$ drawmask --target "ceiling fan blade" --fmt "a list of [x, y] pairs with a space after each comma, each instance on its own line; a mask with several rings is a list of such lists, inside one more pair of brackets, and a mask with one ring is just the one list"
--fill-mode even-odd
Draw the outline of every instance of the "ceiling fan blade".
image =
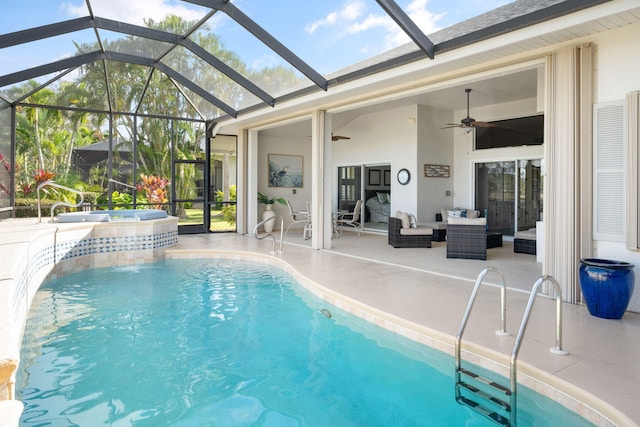
[[439, 128], [442, 129], [457, 128], [464, 127], [463, 125], [459, 124], [448, 123], [444, 125], [446, 126]]
[[332, 141], [344, 140], [348, 140], [351, 139], [350, 137], [338, 135], [333, 135], [332, 133]]
[[495, 127], [499, 126], [493, 123], [477, 121], [474, 121], [472, 125], [472, 126], [477, 127], [484, 128]]

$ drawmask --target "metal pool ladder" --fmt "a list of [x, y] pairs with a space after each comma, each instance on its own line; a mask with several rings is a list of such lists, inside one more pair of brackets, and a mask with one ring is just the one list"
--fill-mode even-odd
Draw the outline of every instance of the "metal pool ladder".
[[548, 281], [554, 286], [556, 298], [556, 335], [555, 346], [549, 350], [553, 353], [559, 355], [568, 355], [562, 348], [562, 306], [561, 289], [557, 281], [552, 276], [541, 276], [533, 286], [512, 351], [510, 361], [510, 380], [508, 386], [482, 376], [461, 366], [461, 340], [480, 286], [488, 273], [493, 272], [500, 276], [501, 286], [501, 328], [495, 333], [503, 336], [510, 335], [506, 330], [506, 284], [502, 272], [494, 267], [488, 267], [479, 274], [474, 287], [457, 334], [455, 344], [455, 397], [457, 402], [470, 408], [500, 425], [507, 426], [517, 426], [517, 359], [532, 307], [539, 288], [544, 283]]
[[[261, 240], [267, 237], [271, 237], [273, 241], [273, 247], [271, 253], [276, 254], [280, 254], [283, 252], [284, 220], [282, 216], [276, 213], [274, 216], [266, 219], [258, 223], [254, 228], [253, 233], [255, 238]], [[274, 233], [259, 234], [259, 228], [267, 222], [272, 221], [276, 221], [277, 218], [280, 222], [280, 241], [279, 248], [280, 249], [276, 250], [276, 246], [277, 240], [273, 234]]]

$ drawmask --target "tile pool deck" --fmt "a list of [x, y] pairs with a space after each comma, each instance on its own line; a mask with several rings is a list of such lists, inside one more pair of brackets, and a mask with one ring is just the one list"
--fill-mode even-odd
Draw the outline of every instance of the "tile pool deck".
[[[347, 233], [334, 241], [332, 251], [317, 251], [309, 248], [309, 242], [295, 236], [287, 236], [283, 254], [271, 255], [272, 242], [231, 233], [210, 235], [183, 235], [164, 253], [168, 258], [226, 256], [239, 258], [254, 257], [279, 264], [298, 276], [301, 282], [337, 305], [376, 323], [452, 354], [454, 338], [476, 277], [487, 265], [502, 269], [511, 289], [508, 293], [507, 330], [517, 332], [528, 296], [523, 290], [530, 288], [540, 274], [540, 267], [530, 255], [514, 254], [510, 241], [501, 248], [491, 249], [487, 261], [445, 259], [445, 243], [435, 243], [432, 249], [393, 249], [386, 243], [386, 235], [364, 234], [359, 238]], [[555, 318], [555, 301], [543, 297], [536, 300], [519, 357], [519, 381], [561, 402], [602, 426], [637, 426], [640, 421], [640, 406], [637, 402], [637, 391], [640, 387], [640, 314], [628, 313], [620, 320], [605, 320], [590, 316], [584, 306], [563, 304], [564, 325], [563, 348], [569, 352], [569, 356], [555, 356], [548, 351], [554, 344]], [[464, 349], [472, 353], [473, 361], [506, 374], [514, 337], [498, 337], [493, 333], [499, 326], [499, 289], [488, 286], [481, 289], [465, 336]], [[8, 224], [1, 234], [5, 244], [8, 236], [21, 240], [14, 223]], [[1, 263], [6, 271], [15, 269], [14, 265]], [[495, 282], [490, 275], [486, 282]], [[593, 407], [600, 415], [588, 410]]]
[[[286, 263], [292, 270], [321, 288], [320, 293], [368, 319], [452, 354], [454, 339], [476, 277], [486, 267], [499, 262], [500, 256], [490, 256], [488, 261], [447, 260], [443, 248], [436, 245], [431, 249], [394, 249], [387, 245], [385, 236], [365, 234], [357, 239], [351, 236], [335, 240], [333, 251], [316, 251], [303, 244], [286, 243], [282, 255], [269, 255], [273, 243], [235, 234], [180, 236], [178, 244], [166, 250], [167, 258], [202, 257], [224, 253], [243, 258], [243, 253], [251, 252]], [[555, 330], [555, 300], [543, 297], [536, 298], [519, 356], [519, 381], [546, 394], [585, 415], [589, 406], [605, 415], [601, 417], [586, 416], [598, 425], [636, 426], [640, 420], [640, 406], [637, 392], [640, 388], [640, 314], [628, 313], [620, 320], [606, 320], [590, 316], [585, 306], [563, 304], [563, 348], [570, 353], [566, 356], [553, 355], [548, 349], [554, 346]], [[499, 291], [498, 287], [482, 286], [465, 334], [464, 346], [479, 356], [477, 362], [508, 374], [508, 363], [515, 337], [499, 337], [493, 333], [499, 326]], [[513, 272], [505, 265], [501, 267], [509, 287], [530, 289], [539, 275], [535, 262], [525, 254], [524, 265], [521, 258], [515, 259]], [[507, 293], [507, 330], [515, 335], [520, 325], [529, 294], [515, 290]], [[513, 254], [512, 246], [506, 242], [503, 254]], [[431, 271], [420, 269], [420, 263], [430, 266]], [[540, 378], [551, 387], [542, 385], [533, 378]], [[581, 403], [568, 396], [565, 391], [577, 396]], [[498, 367], [484, 358], [499, 360]], [[295, 237], [284, 240], [295, 242]], [[437, 259], [435, 263], [424, 258]], [[512, 276], [517, 280], [509, 283]]]

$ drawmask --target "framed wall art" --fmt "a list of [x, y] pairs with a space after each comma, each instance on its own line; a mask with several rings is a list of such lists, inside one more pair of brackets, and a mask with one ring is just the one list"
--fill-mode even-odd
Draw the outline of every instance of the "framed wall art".
[[376, 186], [382, 185], [381, 184], [381, 171], [378, 169], [369, 169], [368, 176], [369, 181], [369, 185]]
[[303, 156], [276, 154], [268, 154], [268, 177], [269, 187], [299, 188], [303, 188]]

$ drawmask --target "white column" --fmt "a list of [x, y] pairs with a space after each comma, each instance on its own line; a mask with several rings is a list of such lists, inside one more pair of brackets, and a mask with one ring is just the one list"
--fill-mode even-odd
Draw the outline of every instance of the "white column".
[[[588, 253], [591, 243], [590, 199], [591, 143], [591, 46], [581, 46], [560, 50], [549, 57], [547, 64], [547, 80], [545, 122], [545, 204], [544, 215], [545, 243], [543, 272], [554, 277], [561, 286], [564, 300], [574, 302], [579, 300], [578, 272], [579, 260]], [[553, 289], [547, 285], [545, 292], [550, 293]]]

